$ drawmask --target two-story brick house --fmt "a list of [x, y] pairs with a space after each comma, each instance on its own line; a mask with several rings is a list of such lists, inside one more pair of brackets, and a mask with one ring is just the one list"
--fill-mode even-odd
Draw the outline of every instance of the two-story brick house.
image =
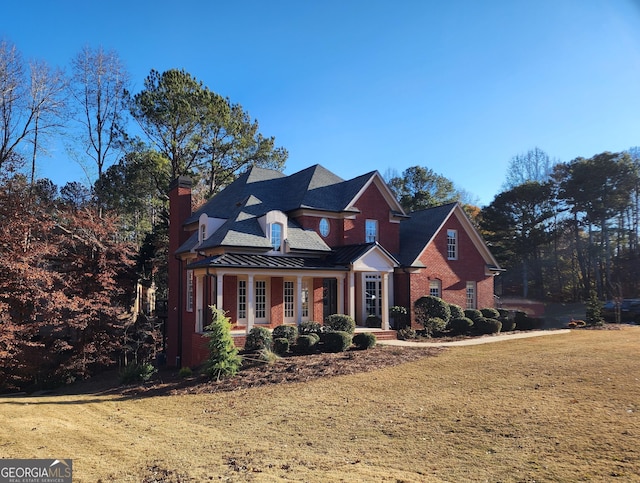
[[[389, 328], [389, 307], [395, 304], [409, 305], [430, 290], [430, 275], [441, 282], [441, 297], [460, 303], [460, 284], [476, 283], [473, 301], [467, 284], [462, 292], [473, 305], [493, 306], [493, 277], [498, 266], [477, 233], [457, 205], [448, 205], [448, 215], [441, 220], [438, 229], [422, 232], [418, 226], [425, 215], [420, 212], [414, 219], [405, 213], [378, 172], [373, 172], [345, 181], [318, 164], [288, 176], [273, 170], [253, 167], [195, 212], [191, 212], [191, 184], [189, 178], [179, 178], [172, 183], [170, 190], [169, 296], [167, 330], [167, 362], [192, 366], [202, 362], [206, 354], [203, 330], [210, 321], [210, 304], [222, 308], [231, 319], [236, 329], [248, 331], [255, 326], [271, 327], [308, 320], [321, 321], [329, 314], [348, 313], [362, 326], [369, 314], [379, 316], [384, 330]], [[457, 230], [456, 259], [447, 257], [447, 246], [441, 241], [442, 231]], [[406, 231], [410, 243], [402, 243], [402, 234]], [[448, 271], [445, 266], [461, 262]], [[444, 255], [438, 259], [438, 252], [444, 249]]]

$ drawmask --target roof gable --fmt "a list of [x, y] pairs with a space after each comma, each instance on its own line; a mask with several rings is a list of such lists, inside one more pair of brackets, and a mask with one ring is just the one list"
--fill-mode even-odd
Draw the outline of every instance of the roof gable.
[[410, 218], [400, 223], [400, 262], [406, 266], [421, 266], [420, 257], [424, 251], [431, 243], [451, 216], [455, 216], [476, 248], [487, 264], [499, 271], [499, 266], [480, 234], [471, 222], [459, 203], [456, 202], [415, 212], [409, 214]]

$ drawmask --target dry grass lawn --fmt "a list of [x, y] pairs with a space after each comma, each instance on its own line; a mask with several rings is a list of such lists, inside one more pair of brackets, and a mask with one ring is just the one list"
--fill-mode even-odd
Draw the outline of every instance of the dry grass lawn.
[[576, 330], [566, 334], [447, 349], [436, 356], [372, 372], [220, 393], [143, 397], [129, 397], [111, 393], [1, 398], [0, 453], [2, 457], [73, 458], [75, 482], [173, 482], [240, 481], [271, 482], [288, 481], [321, 482], [427, 482], [640, 481], [640, 327], [625, 327], [620, 330]]

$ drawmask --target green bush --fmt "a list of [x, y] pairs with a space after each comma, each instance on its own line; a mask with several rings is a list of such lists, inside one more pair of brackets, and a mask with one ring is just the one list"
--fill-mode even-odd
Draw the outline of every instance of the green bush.
[[369, 349], [375, 347], [377, 340], [374, 334], [369, 332], [361, 332], [354, 335], [352, 340], [354, 345], [359, 349], [364, 350]]
[[484, 308], [479, 310], [481, 311], [483, 317], [488, 318], [497, 319], [500, 317], [500, 313], [494, 308]]
[[296, 341], [296, 350], [300, 353], [307, 354], [312, 352], [318, 347], [318, 343], [321, 338], [315, 333], [307, 335], [299, 335]]
[[507, 316], [507, 317], [502, 316], [497, 320], [500, 320], [502, 324], [502, 332], [507, 332], [515, 330], [516, 326], [515, 320]]
[[426, 337], [431, 337], [440, 333], [444, 331], [447, 326], [447, 322], [441, 318], [437, 317], [430, 317], [424, 326], [424, 333]]
[[393, 306], [389, 308], [389, 316], [393, 321], [393, 328], [397, 330], [401, 329], [406, 327], [408, 322], [407, 309], [402, 306]]
[[382, 326], [382, 319], [374, 315], [369, 315], [366, 320], [364, 325], [368, 328], [381, 328]]
[[476, 333], [481, 334], [490, 334], [499, 333], [502, 327], [502, 324], [499, 320], [491, 318], [481, 317], [474, 322], [474, 329]]
[[449, 304], [450, 313], [451, 315], [451, 319], [460, 318], [461, 318], [465, 317], [464, 310], [459, 305], [453, 304]]
[[449, 304], [440, 298], [431, 295], [421, 297], [415, 302], [414, 306], [416, 321], [428, 331], [427, 326], [430, 319], [436, 318], [442, 320], [446, 324], [451, 317], [451, 314]]
[[289, 352], [290, 346], [289, 339], [285, 338], [286, 337], [273, 338], [273, 350], [276, 354], [280, 355], [284, 355]]
[[497, 309], [501, 318], [506, 318], [510, 316], [511, 314], [511, 312], [509, 310], [501, 308], [499, 308]]
[[147, 363], [135, 364], [130, 364], [125, 367], [120, 376], [120, 380], [121, 384], [129, 384], [139, 382], [146, 382], [157, 373], [157, 370], [153, 364], [146, 362]]
[[230, 377], [236, 375], [240, 368], [242, 361], [231, 335], [231, 325], [230, 320], [221, 309], [215, 307], [211, 307], [213, 314], [213, 322], [208, 327], [207, 325], [205, 334], [208, 339], [209, 358], [205, 361], [204, 372], [209, 377], [218, 380], [223, 377]]
[[298, 326], [298, 335], [306, 335], [314, 333], [321, 333], [322, 327], [320, 323], [313, 321], [302, 321]]
[[263, 349], [271, 350], [273, 341], [271, 333], [269, 330], [263, 327], [253, 327], [249, 332], [246, 337], [244, 348], [247, 351], [257, 351]]
[[410, 327], [406, 327], [399, 329], [397, 332], [397, 338], [400, 340], [408, 340], [415, 339], [417, 338], [417, 334], [415, 330]]
[[294, 344], [296, 339], [298, 336], [298, 327], [294, 325], [279, 325], [274, 328], [272, 332], [272, 337], [274, 340], [278, 338], [286, 338], [289, 342], [290, 345]]
[[332, 331], [341, 332], [346, 332], [350, 334], [354, 334], [356, 324], [352, 317], [344, 314], [334, 314], [325, 318], [324, 325], [327, 328]]
[[336, 331], [334, 332], [328, 332], [322, 335], [322, 340], [323, 342], [322, 347], [325, 352], [343, 352], [347, 350], [352, 344], [352, 334], [348, 332], [344, 331]]
[[474, 309], [465, 309], [464, 311], [465, 317], [466, 317], [474, 321], [474, 322], [478, 319], [482, 317], [482, 313], [480, 310]]
[[463, 317], [454, 318], [449, 321], [448, 326], [451, 331], [455, 334], [467, 334], [472, 330], [474, 323], [471, 319], [463, 316]]
[[191, 377], [193, 374], [193, 372], [191, 368], [189, 367], [184, 367], [180, 369], [178, 374], [180, 378], [184, 378]]

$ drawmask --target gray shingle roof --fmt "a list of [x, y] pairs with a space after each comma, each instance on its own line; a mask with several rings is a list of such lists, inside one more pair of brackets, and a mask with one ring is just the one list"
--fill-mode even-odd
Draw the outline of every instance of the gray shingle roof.
[[[257, 219], [274, 209], [286, 213], [302, 208], [338, 212], [344, 211], [356, 195], [371, 179], [375, 171], [346, 181], [319, 165], [315, 165], [288, 176], [280, 172], [264, 168], [252, 167], [222, 191], [213, 197], [185, 221], [185, 225], [196, 223], [203, 212], [209, 217], [227, 220], [198, 248], [205, 249], [220, 246], [248, 247], [268, 250], [271, 246]], [[289, 247], [296, 250], [329, 251], [331, 250], [315, 231], [305, 230], [291, 221], [287, 227]], [[182, 253], [195, 248], [197, 244], [197, 237], [191, 237], [177, 252]]]
[[406, 266], [412, 265], [437, 232], [438, 230], [456, 207], [458, 203], [452, 203], [410, 213], [410, 218], [400, 223], [400, 253], [398, 257], [400, 262]]

